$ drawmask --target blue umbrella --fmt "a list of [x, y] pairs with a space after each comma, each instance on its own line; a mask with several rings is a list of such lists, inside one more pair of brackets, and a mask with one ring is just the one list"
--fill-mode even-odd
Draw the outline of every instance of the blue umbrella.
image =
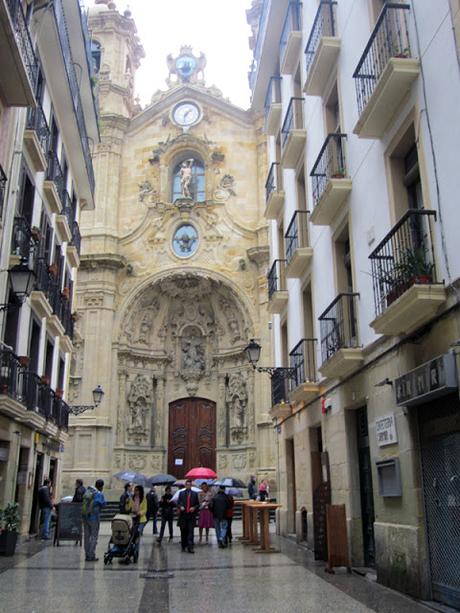
[[112, 476], [122, 481], [131, 482], [140, 485], [145, 486], [147, 481], [147, 477], [141, 473], [138, 473], [134, 471], [127, 470], [121, 471]]

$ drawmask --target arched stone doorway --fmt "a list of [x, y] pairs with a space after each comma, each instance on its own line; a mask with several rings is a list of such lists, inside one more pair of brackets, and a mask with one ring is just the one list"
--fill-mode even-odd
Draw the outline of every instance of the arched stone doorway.
[[216, 470], [216, 403], [202, 398], [189, 397], [169, 403], [168, 469], [168, 473], [182, 479], [190, 469], [197, 466], [204, 466]]

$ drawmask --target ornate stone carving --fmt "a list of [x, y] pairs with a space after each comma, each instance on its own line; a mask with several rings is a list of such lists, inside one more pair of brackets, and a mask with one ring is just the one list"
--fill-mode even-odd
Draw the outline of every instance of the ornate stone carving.
[[242, 470], [246, 467], [247, 463], [247, 459], [246, 454], [237, 454], [233, 456], [232, 457], [232, 467], [236, 470]]
[[150, 463], [152, 471], [159, 473], [161, 471], [162, 465], [162, 457], [156, 455], [151, 457], [151, 463]]
[[227, 409], [230, 419], [230, 428], [231, 438], [233, 442], [239, 444], [247, 438], [248, 429], [247, 426], [247, 416], [248, 394], [246, 376], [242, 372], [231, 373], [227, 390], [227, 395], [226, 399]]
[[149, 431], [148, 419], [153, 403], [153, 395], [152, 382], [147, 379], [144, 375], [137, 375], [130, 388], [128, 396], [129, 415], [128, 436], [128, 440], [133, 440], [136, 444], [140, 444], [147, 439]]
[[139, 192], [138, 197], [140, 202], [144, 202], [147, 198], [156, 193], [150, 181], [146, 180], [139, 184]]
[[233, 176], [229, 174], [224, 174], [221, 178], [217, 187], [214, 192], [214, 199], [218, 201], [224, 201], [228, 200], [230, 196], [236, 196], [235, 187], [235, 180]]
[[218, 459], [218, 469], [222, 470], [228, 467], [228, 459], [227, 455], [223, 454], [219, 454]]
[[130, 454], [128, 457], [128, 467], [137, 471], [140, 471], [146, 468], [146, 456], [141, 454]]
[[221, 299], [220, 304], [222, 310], [225, 316], [227, 323], [228, 331], [232, 343], [241, 340], [241, 335], [240, 326], [237, 319], [235, 306], [225, 299]]

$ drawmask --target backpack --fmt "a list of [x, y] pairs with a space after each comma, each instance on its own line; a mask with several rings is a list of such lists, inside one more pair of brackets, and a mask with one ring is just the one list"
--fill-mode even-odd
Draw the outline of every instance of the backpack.
[[95, 490], [88, 488], [85, 492], [83, 496], [82, 507], [82, 518], [89, 518], [93, 511]]

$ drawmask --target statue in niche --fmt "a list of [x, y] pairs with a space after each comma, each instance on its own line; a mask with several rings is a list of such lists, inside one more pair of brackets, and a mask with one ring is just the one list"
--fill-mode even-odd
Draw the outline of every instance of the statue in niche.
[[235, 315], [235, 311], [230, 302], [224, 299], [222, 299], [220, 304], [225, 316], [227, 323], [228, 331], [232, 342], [236, 342], [236, 341], [241, 339], [241, 335], [240, 328], [238, 321]]
[[202, 343], [202, 339], [194, 336], [182, 339], [182, 366], [184, 370], [205, 371], [205, 361], [204, 348]]
[[180, 180], [182, 195], [185, 198], [192, 198], [190, 187], [192, 179], [192, 173], [194, 160], [195, 159], [191, 158], [182, 162], [179, 175], [180, 176]]
[[152, 382], [146, 377], [142, 375], [137, 375], [131, 385], [128, 397], [129, 415], [128, 438], [139, 445], [147, 439], [149, 430], [147, 417], [149, 412], [153, 407], [153, 391]]
[[139, 329], [136, 341], [142, 344], [148, 344], [150, 335], [153, 325], [154, 315], [152, 309], [146, 309], [143, 313], [140, 322]]
[[232, 441], [237, 444], [241, 444], [247, 437], [248, 430], [247, 425], [247, 414], [248, 396], [247, 381], [241, 372], [231, 373], [228, 384], [226, 399], [226, 405], [230, 420], [230, 431]]

